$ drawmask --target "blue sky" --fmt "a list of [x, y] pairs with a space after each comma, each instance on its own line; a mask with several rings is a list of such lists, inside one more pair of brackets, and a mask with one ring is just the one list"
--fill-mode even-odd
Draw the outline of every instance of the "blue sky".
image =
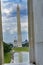
[[10, 43], [8, 42], [13, 42], [16, 37], [17, 40], [17, 4], [19, 4], [20, 10], [20, 17], [21, 27], [22, 41], [26, 40], [27, 38], [28, 40], [28, 18], [27, 5], [27, 0], [1, 0], [2, 2], [2, 9], [1, 7], [2, 11], [2, 20], [3, 34], [3, 41], [7, 42]]

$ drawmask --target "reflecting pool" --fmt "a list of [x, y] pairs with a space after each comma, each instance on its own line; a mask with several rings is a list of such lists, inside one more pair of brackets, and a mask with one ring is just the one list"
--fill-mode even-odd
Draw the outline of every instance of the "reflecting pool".
[[20, 52], [18, 53], [14, 53], [14, 62], [17, 63], [29, 63], [29, 52]]

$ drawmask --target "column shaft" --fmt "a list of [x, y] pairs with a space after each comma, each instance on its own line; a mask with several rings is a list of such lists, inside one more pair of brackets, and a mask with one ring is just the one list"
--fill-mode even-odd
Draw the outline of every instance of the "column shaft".
[[1, 11], [1, 0], [0, 2], [0, 65], [2, 65], [4, 60], [3, 57], [3, 45], [2, 40], [3, 42], [2, 35], [2, 22]]
[[35, 50], [34, 37], [34, 26], [33, 22], [34, 24], [33, 17], [33, 5], [32, 0], [28, 0], [28, 29], [29, 41], [30, 53], [29, 51], [30, 55], [30, 61], [31, 63], [35, 63]]

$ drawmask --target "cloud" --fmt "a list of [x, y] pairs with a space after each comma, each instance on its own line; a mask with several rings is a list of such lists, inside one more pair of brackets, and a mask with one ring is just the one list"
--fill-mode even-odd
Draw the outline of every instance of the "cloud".
[[16, 5], [18, 4], [7, 2], [8, 3], [3, 3], [3, 1], [1, 6], [3, 7], [1, 7], [2, 11], [2, 15], [5, 14], [7, 15], [4, 17], [11, 15], [12, 12], [15, 11], [16, 11]]
[[[7, 30], [8, 32], [13, 31], [13, 33], [16, 32], [16, 28], [17, 28], [17, 20], [16, 20], [16, 17], [13, 17], [8, 19], [4, 17], [2, 17], [2, 27], [3, 27], [3, 33], [6, 32]], [[14, 31], [13, 31], [14, 30]]]
[[21, 23], [21, 27], [22, 33], [23, 31], [28, 32], [28, 23], [26, 21], [25, 23]]
[[8, 18], [6, 17], [2, 17], [2, 23], [4, 24], [5, 23], [10, 24], [8, 23], [12, 24], [10, 23], [16, 23], [17, 22], [17, 18], [15, 17]]
[[24, 16], [21, 17], [21, 22], [27, 22], [28, 24], [28, 15]]
[[21, 17], [21, 30], [27, 32], [28, 32], [28, 16], [25, 16]]
[[[17, 12], [17, 2], [16, 4], [14, 0], [14, 2], [9, 2], [9, 1], [6, 3], [2, 2], [2, 16], [9, 17], [15, 17]], [[19, 14], [26, 15], [27, 13], [27, 5], [19, 4], [21, 13]], [[22, 1], [26, 2], [24, 0]]]
[[8, 15], [10, 14], [11, 10], [7, 9], [4, 9], [3, 12], [4, 13]]
[[18, 33], [17, 32], [17, 27], [10, 29], [10, 32], [9, 30], [10, 34]]
[[13, 33], [17, 32], [17, 25], [16, 27], [14, 26], [6, 26], [8, 27], [4, 26], [3, 27], [3, 33], [8, 32], [11, 34], [15, 34]]

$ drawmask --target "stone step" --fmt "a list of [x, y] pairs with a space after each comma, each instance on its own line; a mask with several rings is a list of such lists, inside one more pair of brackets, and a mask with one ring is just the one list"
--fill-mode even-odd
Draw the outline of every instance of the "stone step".
[[17, 64], [13, 63], [9, 63], [11, 64], [3, 64], [6, 65], [35, 65], [33, 64], [27, 63], [29, 64], [25, 63], [15, 63]]

